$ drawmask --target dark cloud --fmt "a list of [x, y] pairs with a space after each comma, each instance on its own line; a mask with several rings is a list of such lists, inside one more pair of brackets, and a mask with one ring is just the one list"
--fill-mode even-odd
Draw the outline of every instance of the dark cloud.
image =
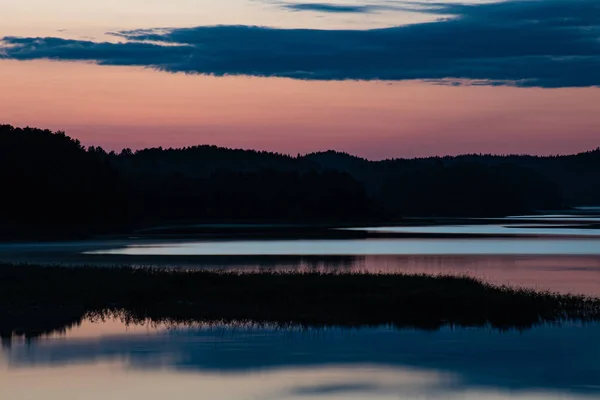
[[309, 11], [329, 13], [369, 13], [375, 10], [374, 6], [362, 5], [340, 5], [324, 3], [299, 3], [295, 4], [283, 4], [282, 7], [293, 11]]
[[365, 382], [363, 383], [357, 383], [354, 382], [350, 383], [326, 384], [319, 385], [305, 386], [294, 387], [290, 392], [292, 394], [298, 396], [319, 396], [339, 394], [354, 394], [357, 392], [368, 392], [372, 393], [381, 391], [381, 387], [372, 383]]
[[600, 3], [596, 0], [526, 0], [474, 5], [456, 4], [427, 4], [426, 12], [454, 17], [427, 23], [373, 30], [336, 30], [280, 29], [246, 26], [207, 26], [194, 28], [126, 31], [117, 33], [125, 43], [102, 43], [51, 38], [4, 38], [3, 57], [20, 60], [45, 59], [95, 61], [100, 64], [145, 66], [165, 71], [217, 75], [242, 75], [319, 80], [397, 80], [418, 79], [438, 81], [476, 81], [482, 83], [548, 87], [580, 87], [600, 85]]
[[5, 57], [19, 60], [50, 59], [73, 61], [96, 61], [100, 64], [113, 65], [145, 65], [159, 67], [164, 64], [181, 60], [193, 53], [194, 49], [189, 46], [168, 46], [155, 44], [135, 42], [118, 44], [110, 43], [101, 43], [90, 41], [62, 39], [58, 38], [25, 38], [7, 37], [2, 40], [9, 46], [4, 48]]
[[420, 12], [432, 9], [436, 9], [441, 7], [437, 4], [405, 2], [399, 2], [391, 1], [369, 4], [343, 4], [321, 3], [286, 3], [276, 2], [275, 4], [284, 9], [295, 11], [305, 11], [325, 13], [357, 13], [366, 14], [375, 12], [392, 11], [401, 11]]

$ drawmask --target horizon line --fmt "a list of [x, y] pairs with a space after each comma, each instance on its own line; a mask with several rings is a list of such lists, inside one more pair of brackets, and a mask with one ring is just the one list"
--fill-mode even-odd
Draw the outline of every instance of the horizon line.
[[221, 150], [263, 153], [295, 159], [299, 159], [322, 154], [330, 153], [347, 156], [360, 160], [370, 162], [381, 162], [401, 160], [421, 160], [441, 158], [456, 158], [473, 156], [506, 158], [515, 157], [549, 158], [570, 157], [600, 152], [600, 142], [597, 147], [573, 153], [559, 154], [561, 153], [541, 154], [515, 153], [507, 153], [503, 154], [495, 153], [468, 153], [437, 155], [414, 157], [390, 157], [375, 160], [360, 156], [344, 151], [332, 149], [320, 150], [304, 153], [298, 153], [294, 155], [290, 153], [267, 150], [262, 150], [253, 148], [229, 147], [206, 143], [177, 147], [170, 147], [158, 146], [139, 148], [123, 147], [120, 151], [114, 150], [107, 151], [100, 145], [94, 145], [84, 146], [78, 138], [69, 135], [66, 131], [60, 129], [56, 130], [33, 127], [28, 125], [24, 127], [20, 127], [9, 124], [4, 124], [0, 123], [0, 127], [5, 126], [23, 130], [28, 129], [44, 131], [48, 131], [54, 134], [62, 133], [71, 139], [79, 142], [82, 148], [87, 151], [91, 148], [99, 148], [108, 154], [112, 153], [119, 155], [130, 149], [133, 155], [141, 152], [154, 150], [165, 151], [183, 151], [198, 148], [213, 148]]

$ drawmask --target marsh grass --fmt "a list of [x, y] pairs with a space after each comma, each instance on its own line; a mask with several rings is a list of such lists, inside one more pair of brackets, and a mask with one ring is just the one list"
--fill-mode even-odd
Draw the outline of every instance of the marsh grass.
[[600, 320], [600, 300], [580, 296], [494, 286], [469, 277], [354, 273], [295, 272], [255, 272], [251, 273], [120, 267], [116, 268], [13, 265], [0, 265], [0, 332], [4, 337], [17, 334], [31, 337], [77, 324], [86, 316], [116, 313], [133, 321], [150, 321], [170, 323], [248, 321], [285, 326], [349, 326], [382, 325], [436, 329], [446, 325], [461, 326], [489, 326], [501, 329], [523, 329], [547, 322]]

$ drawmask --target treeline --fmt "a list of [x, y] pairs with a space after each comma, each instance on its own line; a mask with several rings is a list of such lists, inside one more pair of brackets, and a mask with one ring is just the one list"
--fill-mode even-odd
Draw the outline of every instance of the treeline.
[[381, 200], [385, 206], [399, 210], [405, 210], [412, 215], [427, 216], [477, 216], [481, 217], [514, 215], [534, 212], [538, 210], [556, 210], [564, 207], [563, 201], [556, 187], [533, 170], [506, 163], [493, 166], [471, 162], [463, 164], [445, 165], [441, 162], [430, 165], [415, 165], [387, 175], [382, 187]]
[[229, 222], [233, 221], [272, 222], [329, 222], [362, 219], [382, 215], [366, 191], [363, 185], [346, 173], [334, 171], [284, 172], [270, 169], [248, 172], [219, 170], [204, 178], [194, 178], [177, 173], [167, 177], [162, 176], [129, 178], [131, 218], [147, 225], [158, 224], [162, 221], [172, 221]]
[[[202, 174], [187, 174], [185, 159], [176, 157], [165, 163], [161, 158], [162, 151], [107, 153], [100, 148], [84, 148], [79, 141], [70, 138], [63, 133], [29, 128], [22, 129], [0, 125], [0, 178], [3, 189], [0, 211], [0, 234], [6, 238], [45, 235], [55, 237], [94, 233], [128, 231], [157, 224], [185, 222], [260, 221], [283, 222], [328, 222], [369, 218], [382, 215], [362, 184], [345, 172], [316, 169], [278, 168], [277, 163], [269, 164], [269, 157], [279, 162], [282, 156], [260, 153], [239, 153], [244, 157], [253, 154], [239, 165], [250, 163], [257, 166], [250, 169], [235, 166], [236, 156], [229, 169], [218, 156], [219, 150], [206, 147], [208, 151], [217, 153], [214, 164], [223, 166]], [[149, 164], [136, 162], [151, 153], [159, 154]], [[268, 160], [263, 164], [253, 162], [255, 158]]]
[[0, 127], [0, 180], [2, 189], [0, 213], [0, 232], [22, 236], [31, 231], [34, 235], [44, 230], [49, 235], [68, 233], [80, 230], [83, 235], [86, 231], [113, 230], [127, 218], [127, 211], [123, 206], [126, 195], [126, 187], [119, 173], [107, 160], [103, 160], [86, 151], [79, 142], [67, 136], [62, 132], [53, 133], [47, 130], [19, 129], [4, 125]]
[[100, 147], [85, 148], [77, 141], [60, 132], [2, 125], [0, 129], [0, 174], [3, 190], [0, 223], [4, 232], [40, 230], [48, 229], [49, 233], [126, 230], [166, 223], [243, 221], [264, 222], [324, 222], [368, 220], [387, 220], [404, 216], [494, 216], [530, 212], [540, 209], [559, 209], [568, 205], [600, 204], [600, 150], [573, 156], [551, 157], [509, 156], [468, 156], [373, 162], [334, 151], [294, 157], [274, 153], [200, 146], [177, 149], [154, 148], [137, 151], [106, 152]]

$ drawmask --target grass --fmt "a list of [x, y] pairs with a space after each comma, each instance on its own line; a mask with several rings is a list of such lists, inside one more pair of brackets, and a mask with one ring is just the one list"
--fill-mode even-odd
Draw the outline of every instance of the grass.
[[467, 277], [341, 273], [235, 273], [123, 267], [119, 268], [69, 267], [0, 264], [0, 335], [5, 337], [17, 334], [33, 337], [44, 333], [63, 329], [90, 315], [117, 311], [129, 319], [178, 322], [250, 321], [282, 325], [331, 326], [389, 325], [433, 329], [446, 325], [467, 326], [490, 326], [503, 329], [532, 327], [538, 324], [568, 320], [587, 321], [600, 320], [600, 300], [578, 296], [492, 286]]

